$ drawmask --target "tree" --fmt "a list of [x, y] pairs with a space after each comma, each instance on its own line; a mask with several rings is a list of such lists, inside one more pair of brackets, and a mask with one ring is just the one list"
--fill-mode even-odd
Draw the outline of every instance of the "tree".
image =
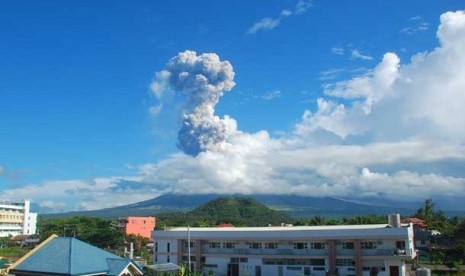
[[309, 222], [309, 225], [317, 225], [315, 226], [321, 225], [325, 225], [326, 221], [325, 218], [319, 215], [316, 215], [312, 217]]

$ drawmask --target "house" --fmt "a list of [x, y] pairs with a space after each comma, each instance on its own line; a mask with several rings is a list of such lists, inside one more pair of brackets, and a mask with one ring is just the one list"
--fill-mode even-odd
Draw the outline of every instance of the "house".
[[30, 201], [26, 201], [22, 202], [0, 202], [0, 237], [4, 237], [22, 235], [32, 235], [36, 233], [37, 213], [30, 212]]
[[393, 226], [388, 224], [372, 225], [310, 226], [282, 227], [188, 228], [176, 228], [151, 232], [154, 243], [154, 264], [161, 264], [171, 262], [177, 264], [190, 264], [196, 271], [211, 272], [215, 275], [242, 276], [280, 275], [284, 276], [305, 275], [358, 275], [369, 276], [373, 275], [392, 276], [406, 275], [406, 262], [415, 258], [416, 254], [413, 243], [413, 228], [410, 224]]
[[137, 217], [131, 216], [124, 218], [119, 218], [117, 221], [117, 227], [123, 231], [127, 235], [133, 234], [134, 235], [139, 235], [146, 238], [151, 238], [151, 231], [155, 230], [156, 222], [156, 217]]
[[[413, 227], [415, 247], [420, 250], [427, 251], [428, 251], [430, 247], [431, 237], [433, 236], [433, 232], [428, 230], [427, 229], [427, 225], [426, 221], [423, 220], [418, 218], [412, 217], [408, 217], [410, 218], [406, 218], [402, 219], [402, 223], [411, 223]], [[422, 251], [422, 255], [424, 255], [423, 253]]]
[[50, 237], [17, 261], [9, 267], [9, 273], [18, 276], [61, 275], [59, 276], [84, 275], [101, 275], [124, 276], [134, 276], [143, 275], [143, 272], [131, 260], [123, 258], [81, 241], [75, 238], [53, 236]]
[[412, 223], [414, 228], [414, 230], [423, 231], [425, 231], [427, 228], [427, 223], [423, 220], [418, 218], [412, 217], [408, 217], [410, 218], [406, 218], [402, 219], [402, 223]]

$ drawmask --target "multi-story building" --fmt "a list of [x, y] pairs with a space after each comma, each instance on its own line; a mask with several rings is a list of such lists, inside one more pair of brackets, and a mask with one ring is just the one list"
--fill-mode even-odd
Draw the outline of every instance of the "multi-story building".
[[28, 201], [14, 203], [0, 202], [0, 237], [14, 236], [19, 235], [32, 235], [36, 233], [37, 213], [30, 212], [30, 202]]
[[133, 234], [137, 236], [138, 235], [151, 239], [151, 232], [155, 229], [156, 221], [156, 217], [139, 217], [129, 216], [131, 217], [122, 218], [118, 219], [117, 223], [117, 227], [123, 231], [127, 235]]
[[397, 276], [406, 274], [406, 266], [405, 261], [413, 259], [415, 255], [413, 240], [413, 230], [411, 225], [397, 225], [393, 227], [386, 224], [381, 225], [327, 226], [228, 228], [178, 228], [152, 232], [152, 237], [154, 241], [154, 263], [159, 264], [163, 263], [190, 264], [196, 271], [212, 272], [216, 275], [239, 276], [258, 276], [275, 275], [279, 276], [302, 275], [360, 275], [364, 276], [379, 275]]

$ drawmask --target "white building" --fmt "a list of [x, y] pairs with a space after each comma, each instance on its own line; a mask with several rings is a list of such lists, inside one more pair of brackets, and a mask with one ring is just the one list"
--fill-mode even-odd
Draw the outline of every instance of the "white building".
[[14, 236], [19, 235], [31, 235], [36, 233], [37, 213], [30, 213], [30, 201], [23, 201], [25, 202], [13, 203], [0, 202], [0, 237]]
[[[253, 276], [330, 275], [361, 275], [365, 276], [378, 275], [394, 276], [407, 274], [405, 261], [413, 259], [415, 255], [413, 240], [413, 228], [409, 225], [395, 228], [383, 223], [383, 225], [376, 225], [289, 227], [220, 228], [178, 228], [152, 232], [152, 237], [154, 241], [154, 262], [158, 264], [171, 262], [178, 264], [183, 263], [187, 264], [189, 255], [194, 270], [207, 272], [211, 271], [216, 275], [239, 276]], [[190, 239], [190, 248], [187, 247]]]

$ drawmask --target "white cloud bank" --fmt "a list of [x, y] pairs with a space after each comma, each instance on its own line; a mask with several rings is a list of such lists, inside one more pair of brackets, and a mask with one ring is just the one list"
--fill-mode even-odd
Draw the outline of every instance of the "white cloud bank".
[[[30, 186], [4, 191], [2, 197], [28, 197], [45, 206], [60, 208], [89, 209], [106, 207], [145, 200], [166, 192], [185, 193], [265, 193], [310, 195], [314, 196], [375, 197], [398, 200], [422, 200], [427, 197], [465, 195], [465, 86], [465, 12], [446, 12], [441, 17], [437, 35], [440, 46], [429, 52], [419, 53], [403, 64], [395, 53], [386, 53], [381, 62], [367, 74], [324, 86], [326, 97], [318, 99], [317, 110], [305, 110], [301, 120], [292, 132], [278, 138], [273, 138], [265, 131], [246, 133], [234, 128], [222, 142], [221, 147], [207, 148], [194, 157], [179, 152], [160, 162], [141, 166], [137, 176], [87, 180], [45, 182], [38, 186]], [[161, 100], [169, 85], [166, 71], [160, 71], [152, 85], [153, 91]], [[443, 170], [451, 163], [459, 164], [458, 169]], [[211, 118], [214, 111], [213, 104], [207, 117]], [[193, 60], [199, 59], [197, 55], [191, 55]], [[463, 205], [456, 209], [465, 209]], [[220, 97], [215, 97], [215, 104]]]

